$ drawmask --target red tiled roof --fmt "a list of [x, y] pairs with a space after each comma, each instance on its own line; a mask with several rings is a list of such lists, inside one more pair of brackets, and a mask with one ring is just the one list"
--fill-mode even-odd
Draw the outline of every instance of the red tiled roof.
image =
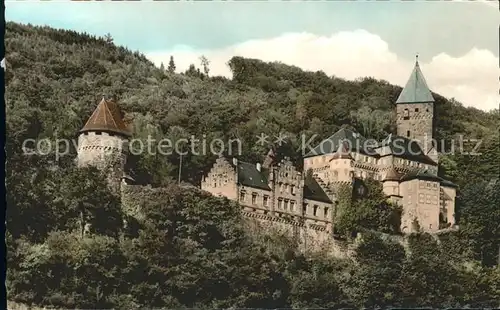
[[103, 98], [85, 125], [79, 132], [98, 131], [110, 132], [128, 136], [132, 135], [131, 134], [124, 122], [121, 113], [120, 109], [116, 103], [110, 100], [106, 100]]

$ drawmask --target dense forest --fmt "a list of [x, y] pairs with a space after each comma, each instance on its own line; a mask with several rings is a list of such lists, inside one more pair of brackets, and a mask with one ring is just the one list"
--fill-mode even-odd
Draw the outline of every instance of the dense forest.
[[[175, 59], [158, 69], [142, 54], [114, 45], [111, 36], [97, 37], [70, 31], [8, 23], [6, 33], [6, 152], [8, 288], [9, 299], [23, 303], [65, 308], [124, 308], [153, 307], [186, 308], [254, 307], [258, 308], [431, 306], [438, 307], [500, 307], [500, 250], [499, 111], [483, 112], [435, 94], [437, 139], [449, 141], [441, 146], [440, 173], [460, 186], [458, 200], [460, 231], [436, 237], [421, 233], [410, 235], [408, 252], [400, 245], [382, 238], [376, 231], [384, 232], [384, 203], [377, 194], [356, 202], [359, 212], [352, 212], [346, 232], [354, 229], [366, 232], [352, 260], [331, 258], [321, 254], [305, 254], [298, 251], [293, 241], [277, 234], [257, 237], [246, 233], [236, 205], [232, 202], [173, 184], [179, 173], [178, 155], [141, 154], [130, 157], [132, 174], [138, 182], [166, 189], [168, 196], [151, 197], [140, 223], [126, 216], [121, 209], [119, 199], [106, 188], [104, 176], [94, 169], [76, 169], [74, 165], [75, 149], [68, 156], [56, 157], [54, 148], [40, 155], [23, 155], [23, 142], [29, 139], [74, 139], [102, 97], [115, 98], [133, 124], [135, 138], [176, 139], [194, 136], [226, 140], [238, 138], [244, 143], [241, 158], [254, 161], [261, 160], [269, 145], [255, 145], [255, 135], [286, 133], [288, 141], [280, 150], [301, 166], [300, 135], [316, 135], [315, 142], [325, 138], [344, 125], [372, 138], [379, 139], [394, 130], [393, 109], [401, 88], [372, 78], [348, 81], [319, 72], [306, 72], [297, 67], [235, 57], [228, 62], [234, 78], [212, 77], [206, 59], [181, 74], [175, 73]], [[187, 154], [182, 160], [181, 180], [197, 186], [216, 156]], [[482, 139], [479, 155], [451, 152], [453, 139]], [[82, 235], [79, 222], [83, 217], [93, 225], [93, 235]], [[465, 144], [470, 153], [474, 145]]]

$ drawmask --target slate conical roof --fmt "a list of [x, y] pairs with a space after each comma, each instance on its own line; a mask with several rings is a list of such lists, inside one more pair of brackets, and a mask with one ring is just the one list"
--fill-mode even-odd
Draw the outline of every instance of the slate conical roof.
[[399, 181], [401, 177], [401, 175], [393, 168], [395, 167], [391, 167], [387, 172], [383, 180], [384, 181]]
[[396, 102], [397, 104], [402, 103], [415, 103], [434, 102], [434, 99], [428, 87], [424, 77], [417, 59], [415, 66], [411, 75], [406, 85], [400, 94]]
[[103, 98], [94, 111], [80, 132], [98, 131], [109, 132], [113, 133], [128, 136], [132, 135], [123, 121], [122, 117], [121, 112], [117, 104], [113, 101]]

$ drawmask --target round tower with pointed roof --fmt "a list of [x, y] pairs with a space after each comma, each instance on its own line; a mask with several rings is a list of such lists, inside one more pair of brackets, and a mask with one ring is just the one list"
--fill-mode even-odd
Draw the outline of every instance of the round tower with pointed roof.
[[350, 153], [351, 152], [349, 144], [347, 141], [340, 141], [337, 151], [333, 154], [329, 162], [330, 166], [330, 170], [328, 180], [331, 182], [352, 182], [353, 178], [353, 164], [354, 160]]
[[386, 170], [385, 175], [382, 181], [383, 185], [383, 190], [384, 194], [388, 196], [394, 201], [396, 197], [400, 197], [399, 186], [401, 175], [393, 166], [392, 166]]
[[123, 116], [117, 104], [113, 101], [103, 98], [80, 132], [78, 140], [77, 161], [77, 165], [80, 167], [91, 165], [100, 169], [106, 171], [112, 189], [118, 191], [120, 186], [121, 180], [124, 175], [125, 166], [128, 150], [128, 141], [131, 135], [129, 130], [123, 120]]

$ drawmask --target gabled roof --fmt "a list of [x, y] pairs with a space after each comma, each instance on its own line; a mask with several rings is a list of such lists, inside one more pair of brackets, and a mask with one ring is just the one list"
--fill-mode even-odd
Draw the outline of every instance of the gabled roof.
[[261, 172], [257, 170], [256, 164], [253, 164], [245, 162], [237, 161], [238, 183], [245, 186], [267, 190], [271, 190], [268, 184], [268, 180], [267, 178], [268, 174], [268, 170], [261, 168]]
[[107, 100], [103, 98], [94, 111], [80, 132], [99, 131], [110, 132], [127, 136], [131, 136], [131, 134], [124, 122], [123, 123], [121, 112], [117, 104], [111, 100]]
[[445, 180], [425, 169], [418, 169], [420, 170], [415, 170], [408, 173], [404, 175], [401, 179], [401, 181], [409, 181], [414, 179], [431, 181], [436, 182], [440, 182], [440, 183]]
[[314, 178], [315, 177], [307, 177], [305, 178], [304, 187], [304, 198], [316, 201], [324, 202], [328, 203], [332, 203], [332, 202], [328, 196]]
[[[261, 171], [258, 171], [256, 165], [248, 162], [237, 161], [236, 166], [238, 170], [238, 183], [244, 186], [266, 190], [271, 190], [268, 184], [268, 177], [270, 171], [267, 169], [261, 168]], [[313, 177], [309, 177], [305, 179], [304, 192], [304, 198], [316, 201], [331, 203], [331, 201], [328, 196], [317, 182]], [[234, 163], [230, 164], [235, 167]]]
[[438, 165], [430, 157], [426, 155], [419, 145], [417, 141], [404, 137], [396, 135], [390, 134], [383, 140], [381, 142], [379, 146], [388, 146], [392, 155], [396, 157], [431, 165]]
[[402, 103], [414, 103], [435, 102], [431, 92], [428, 87], [424, 77], [417, 60], [414, 68], [411, 74], [409, 79], [399, 96], [396, 102], [397, 104]]
[[321, 143], [308, 153], [307, 153], [305, 157], [309, 157], [328, 154], [333, 154], [337, 152], [342, 145], [345, 141], [349, 147], [349, 151], [355, 151], [366, 155], [373, 156], [379, 156], [377, 152], [371, 148], [366, 138], [358, 133], [348, 129], [342, 128], [328, 138], [322, 141]]

